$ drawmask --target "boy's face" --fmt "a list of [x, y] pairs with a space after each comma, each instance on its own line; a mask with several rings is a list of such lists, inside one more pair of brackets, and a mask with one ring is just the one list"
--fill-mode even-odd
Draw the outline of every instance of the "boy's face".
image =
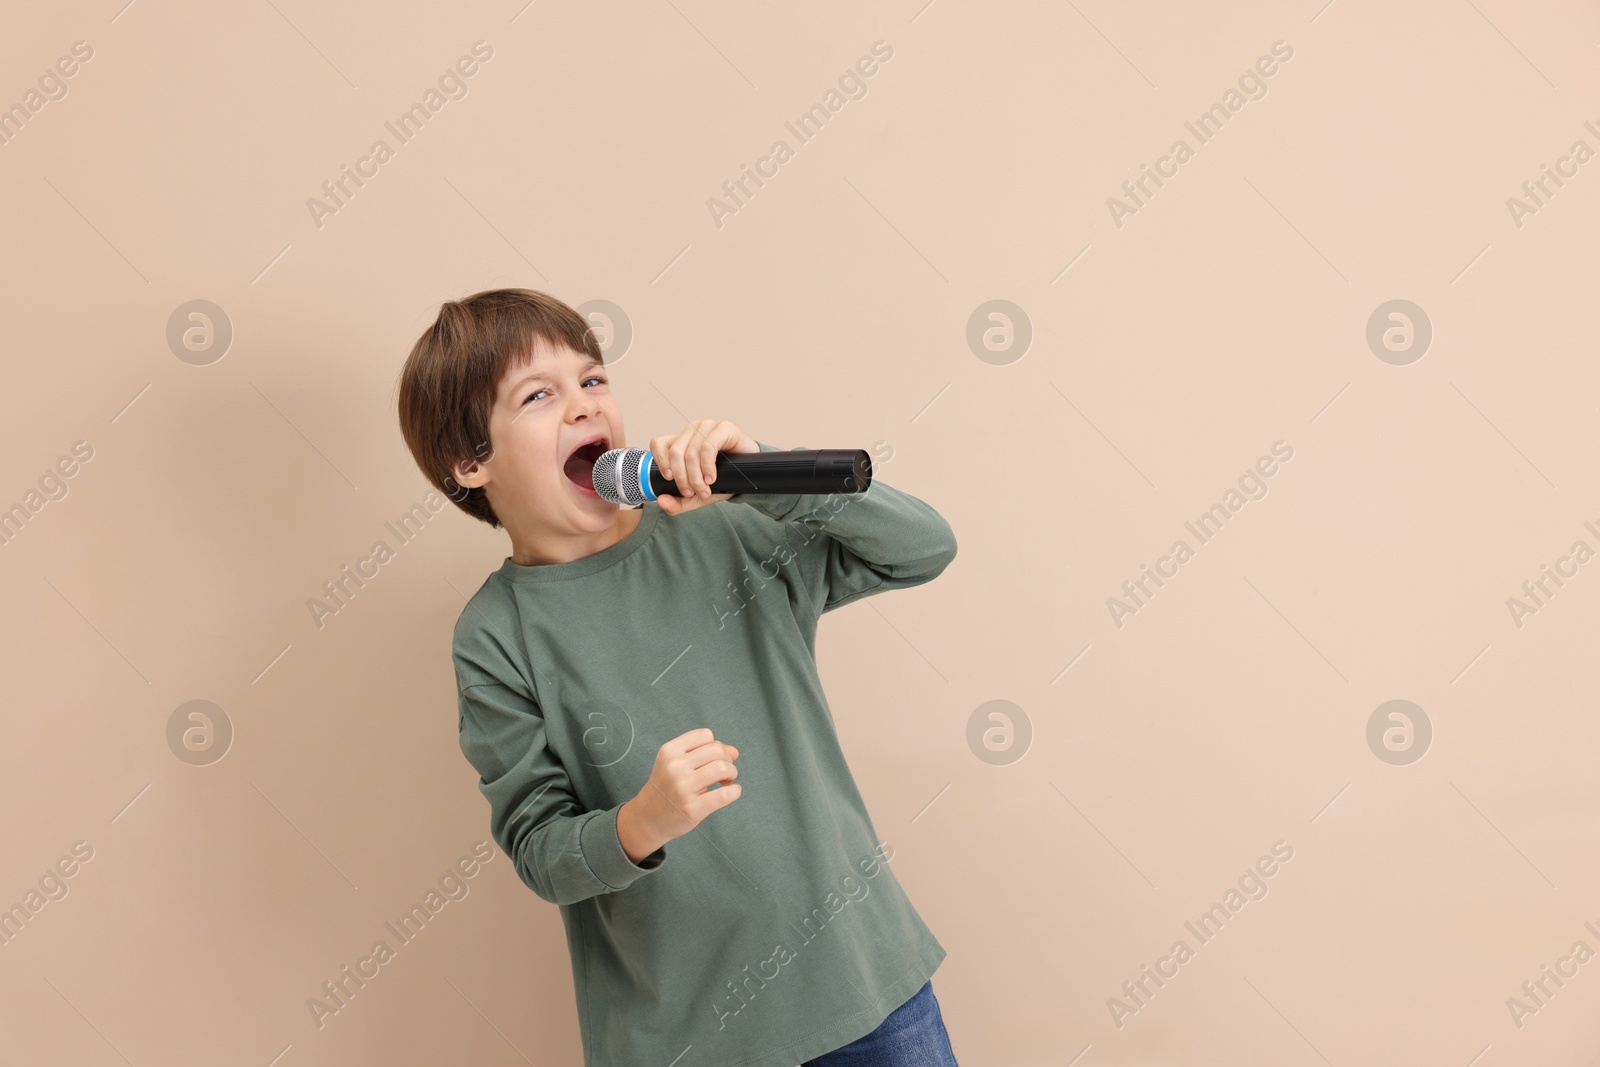
[[592, 462], [604, 451], [625, 446], [623, 418], [608, 384], [608, 370], [579, 351], [538, 341], [530, 361], [510, 365], [499, 384], [489, 420], [490, 452], [482, 460], [457, 463], [456, 480], [466, 487], [485, 486], [491, 504], [509, 532], [533, 537], [606, 531], [616, 522], [618, 505], [605, 501], [592, 488]]

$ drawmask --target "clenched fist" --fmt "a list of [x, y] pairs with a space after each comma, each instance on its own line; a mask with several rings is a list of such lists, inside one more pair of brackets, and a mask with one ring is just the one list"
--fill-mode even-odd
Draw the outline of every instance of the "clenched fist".
[[[738, 748], [715, 739], [711, 729], [701, 727], [669, 740], [659, 748], [649, 779], [638, 795], [624, 803], [618, 814], [618, 835], [627, 856], [636, 864], [669, 841], [688, 833], [712, 812], [735, 802], [742, 794], [742, 787], [736, 783]], [[722, 788], [709, 788], [719, 782]]]

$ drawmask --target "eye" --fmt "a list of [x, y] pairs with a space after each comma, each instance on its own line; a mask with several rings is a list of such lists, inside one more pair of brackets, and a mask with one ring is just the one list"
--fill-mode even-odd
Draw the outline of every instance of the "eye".
[[[540, 389], [526, 397], [523, 403], [525, 405], [532, 402], [542, 394], [548, 391], [547, 389]], [[596, 375], [585, 379], [583, 384], [587, 384], [590, 382], [597, 382], [602, 385], [607, 384], [607, 379], [603, 376]]]

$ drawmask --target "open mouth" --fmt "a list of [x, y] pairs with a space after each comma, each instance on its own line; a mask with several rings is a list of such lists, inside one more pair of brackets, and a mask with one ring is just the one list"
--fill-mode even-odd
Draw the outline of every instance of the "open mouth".
[[570, 455], [564, 465], [564, 472], [567, 478], [581, 489], [596, 495], [593, 483], [594, 462], [607, 450], [607, 443], [603, 438], [580, 446]]

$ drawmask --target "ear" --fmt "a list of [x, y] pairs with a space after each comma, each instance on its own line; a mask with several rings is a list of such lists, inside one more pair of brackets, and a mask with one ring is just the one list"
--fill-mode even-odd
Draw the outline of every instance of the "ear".
[[480, 487], [488, 482], [489, 476], [485, 465], [492, 461], [495, 449], [487, 439], [474, 449], [474, 459], [459, 459], [452, 464], [451, 473], [456, 483], [468, 489]]
[[486, 468], [476, 460], [461, 460], [453, 464], [451, 470], [452, 477], [458, 485], [468, 489], [482, 487], [489, 479], [488, 472]]

